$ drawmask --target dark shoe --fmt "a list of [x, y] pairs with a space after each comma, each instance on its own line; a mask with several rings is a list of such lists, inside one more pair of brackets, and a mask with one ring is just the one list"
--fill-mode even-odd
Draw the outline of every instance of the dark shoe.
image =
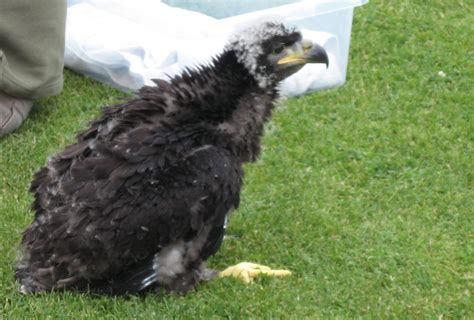
[[29, 100], [11, 97], [0, 92], [0, 137], [4, 136], [9, 133], [20, 127], [23, 122], [26, 118], [31, 109], [33, 102]]

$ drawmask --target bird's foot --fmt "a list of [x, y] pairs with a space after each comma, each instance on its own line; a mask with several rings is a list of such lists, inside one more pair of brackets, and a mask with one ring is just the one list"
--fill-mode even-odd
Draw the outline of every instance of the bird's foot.
[[247, 284], [251, 283], [256, 278], [261, 275], [264, 275], [274, 277], [282, 277], [291, 275], [291, 272], [288, 270], [274, 270], [266, 266], [256, 264], [248, 262], [243, 262], [233, 266], [229, 267], [223, 271], [219, 272], [219, 277], [227, 277], [231, 276], [239, 279]]

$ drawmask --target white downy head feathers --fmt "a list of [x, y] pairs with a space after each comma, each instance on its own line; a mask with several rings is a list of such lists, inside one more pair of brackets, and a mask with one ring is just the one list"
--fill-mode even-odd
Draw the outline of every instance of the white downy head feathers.
[[251, 75], [256, 79], [261, 88], [265, 88], [269, 83], [269, 76], [265, 71], [265, 66], [259, 65], [258, 60], [261, 55], [264, 54], [264, 50], [262, 46], [265, 41], [277, 36], [283, 36], [295, 31], [295, 30], [287, 28], [281, 23], [277, 22], [264, 22], [248, 27], [233, 35], [230, 39], [229, 43], [226, 45], [225, 50], [234, 50], [236, 53], [238, 61], [246, 66]]

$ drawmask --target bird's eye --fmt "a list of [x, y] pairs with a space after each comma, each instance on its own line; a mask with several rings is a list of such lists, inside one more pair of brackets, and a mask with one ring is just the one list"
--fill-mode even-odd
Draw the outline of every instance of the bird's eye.
[[274, 48], [272, 53], [275, 54], [279, 54], [285, 49], [285, 45], [282, 43], [280, 44]]

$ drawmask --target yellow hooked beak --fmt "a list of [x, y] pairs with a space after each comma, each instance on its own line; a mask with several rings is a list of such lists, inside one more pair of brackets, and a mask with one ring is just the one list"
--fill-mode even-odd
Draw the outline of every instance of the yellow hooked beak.
[[302, 51], [300, 48], [299, 52], [289, 52], [289, 54], [282, 58], [278, 60], [277, 65], [291, 64], [321, 63], [325, 63], [327, 68], [329, 63], [327, 53], [323, 47], [317, 44], [313, 44], [312, 42], [304, 40], [302, 43]]

